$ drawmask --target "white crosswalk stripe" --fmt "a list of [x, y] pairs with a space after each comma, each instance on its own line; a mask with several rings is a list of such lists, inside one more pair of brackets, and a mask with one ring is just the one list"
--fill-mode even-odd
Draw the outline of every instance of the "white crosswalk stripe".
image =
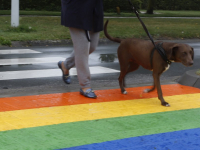
[[[0, 80], [4, 80], [19, 79], [37, 78], [48, 77], [57, 77], [62, 75], [62, 73], [60, 69], [46, 69], [44, 70], [34, 70], [18, 71], [13, 71], [1, 72], [0, 75]], [[90, 67], [90, 70], [91, 74], [97, 74], [106, 73], [110, 73], [119, 72], [119, 71], [112, 69], [99, 66], [94, 66], [96, 67]], [[73, 69], [70, 69], [70, 76], [78, 75], [77, 74], [77, 72], [75, 68], [71, 68]]]
[[0, 65], [11, 65], [26, 64], [34, 64], [47, 63], [58, 62], [60, 60], [65, 60], [65, 58], [61, 57], [49, 57], [45, 58], [24, 58], [8, 59], [0, 59]]
[[[26, 58], [16, 58], [22, 54], [38, 54], [33, 56], [40, 56], [40, 53], [42, 52], [32, 50], [30, 49], [15, 49], [13, 50], [0, 50], [0, 54], [4, 54], [8, 56], [6, 57], [10, 57], [7, 55], [14, 54], [16, 55], [16, 57], [8, 59], [9, 58], [4, 59], [0, 59], [0, 66], [5, 66], [9, 67], [15, 65], [26, 65], [33, 64], [29, 66], [33, 68], [30, 68], [27, 70], [4, 71], [6, 70], [2, 71], [0, 69], [0, 80], [11, 80], [22, 79], [39, 78], [60, 77], [62, 76], [62, 72], [59, 68], [55, 69], [41, 69], [33, 70], [34, 66], [36, 64], [41, 64], [41, 65], [45, 63], [49, 64], [50, 63], [54, 63], [54, 66], [51, 68], [55, 68], [55, 64], [57, 68], [57, 62], [61, 60], [65, 60], [65, 58], [63, 57], [54, 57]], [[99, 66], [92, 66], [94, 67], [90, 67], [90, 70], [91, 74], [96, 74], [113, 73], [120, 72], [117, 70]], [[70, 75], [73, 76], [77, 75], [76, 68], [71, 68], [70, 71]]]
[[36, 53], [42, 53], [40, 52], [29, 49], [16, 49], [12, 50], [11, 48], [11, 50], [7, 49], [8, 50], [0, 50], [0, 55], [5, 54], [23, 54]]

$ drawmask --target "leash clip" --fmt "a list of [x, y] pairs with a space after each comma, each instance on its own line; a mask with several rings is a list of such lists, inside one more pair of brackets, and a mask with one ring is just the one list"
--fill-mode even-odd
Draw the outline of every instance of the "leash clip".
[[139, 14], [137, 10], [136, 10], [134, 6], [132, 8], [135, 13], [137, 13], [137, 16]]

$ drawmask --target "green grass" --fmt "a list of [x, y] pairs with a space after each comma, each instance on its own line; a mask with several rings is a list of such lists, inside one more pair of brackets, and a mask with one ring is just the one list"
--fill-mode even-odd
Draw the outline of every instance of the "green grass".
[[196, 74], [200, 76], [200, 69], [196, 71]]
[[[143, 20], [152, 36], [157, 39], [162, 38], [170, 39], [171, 38], [177, 38], [181, 39], [186, 38], [199, 38], [200, 33], [200, 29], [198, 27], [200, 23], [200, 20], [190, 19], [192, 20], [184, 19], [174, 19], [148, 18], [144, 18], [141, 20]], [[145, 32], [142, 27], [140, 23], [137, 19], [110, 19], [110, 22], [108, 26], [108, 31], [112, 36], [117, 37], [126, 38], [130, 37], [143, 38], [147, 37]]]
[[8, 16], [1, 16], [0, 19], [0, 37], [11, 40], [12, 41], [19, 41], [38, 40], [54, 40], [65, 39], [69, 39], [70, 37], [68, 29], [60, 25], [60, 17], [20, 17], [20, 24], [34, 29], [36, 31], [34, 32], [16, 32], [12, 30], [8, 31], [7, 29], [9, 28], [11, 23], [10, 22], [11, 18]]
[[[60, 25], [60, 12], [42, 11], [20, 11], [20, 14], [25, 16], [20, 17], [20, 26], [17, 28], [13, 28], [10, 26], [11, 22], [10, 12], [9, 10], [0, 10], [0, 15], [8, 15], [6, 16], [0, 16], [0, 37], [7, 41], [18, 41], [41, 40], [51, 40], [70, 39], [69, 29]], [[144, 14], [140, 14], [141, 17], [146, 17], [151, 16], [148, 18], [142, 18], [148, 29], [151, 35], [156, 39], [164, 38], [169, 39], [199, 38], [200, 34], [200, 29], [199, 27], [200, 23], [200, 19], [193, 19], [155, 18], [150, 18], [153, 17], [200, 17], [200, 11], [172, 11], [156, 10], [155, 13], [157, 14], [150, 15]], [[146, 34], [137, 18], [116, 18], [112, 19], [109, 19], [108, 31], [111, 36], [123, 38], [135, 37], [138, 38], [147, 38]], [[105, 16], [110, 16], [129, 17], [136, 16], [132, 13], [121, 13], [121, 15], [117, 15], [116, 13], [105, 13]], [[104, 38], [105, 37], [102, 31], [99, 37]], [[26, 16], [27, 15], [31, 15], [35, 17]], [[142, 9], [141, 12], [145, 12]], [[40, 15], [46, 15], [44, 16]]]
[[[187, 11], [183, 10], [179, 11], [161, 10], [155, 10], [153, 15], [151, 15], [145, 14], [146, 10], [140, 10], [140, 12], [144, 12], [139, 15], [142, 17], [200, 17], [200, 11]], [[60, 16], [61, 14], [60, 12], [52, 11], [30, 11], [20, 10], [20, 15], [30, 15], [47, 16]], [[124, 13], [123, 11], [119, 16], [117, 13], [106, 13], [105, 11], [104, 15], [107, 16], [124, 17], [129, 17], [136, 16], [131, 12], [132, 11]], [[0, 10], [0, 15], [10, 15], [11, 13], [11, 11], [9, 10]]]
[[19, 32], [24, 33], [36, 32], [36, 28], [35, 30], [33, 27], [26, 25], [20, 25], [17, 27], [13, 27], [9, 26], [8, 25], [7, 30], [4, 31], [9, 32], [16, 32], [21, 33]]
[[20, 34], [21, 33], [27, 33], [34, 32], [38, 31], [34, 28], [30, 26], [22, 24], [22, 25], [17, 26], [19, 27], [15, 27], [7, 26], [4, 30], [0, 30], [0, 45], [5, 45], [9, 46], [13, 45], [11, 43], [11, 39], [9, 38], [3, 38], [4, 36], [2, 35], [1, 37], [1, 32], [3, 33], [4, 31], [5, 35], [7, 32], [8, 34], [11, 33], [16, 33]]
[[[142, 17], [200, 17], [200, 11], [177, 11], [161, 10], [156, 10], [155, 9], [154, 14], [146, 14], [146, 10], [140, 10], [141, 13], [139, 14], [141, 18]], [[104, 13], [105, 16], [121, 17], [132, 17], [135, 16], [133, 17], [137, 16], [133, 13], [132, 12], [128, 13], [125, 13], [123, 12], [119, 15], [116, 14], [118, 13]]]
[[3, 39], [5, 38], [0, 37], [0, 45], [12, 46], [11, 45], [11, 41], [9, 40]]
[[[62, 14], [60, 12], [52, 11], [30, 11], [20, 10], [20, 15], [31, 15], [46, 16], [59, 16]], [[11, 15], [11, 10], [0, 10], [0, 15]]]
[[[6, 30], [10, 27], [10, 20], [11, 20], [9, 16], [0, 16], [0, 36], [7, 40], [14, 41], [42, 40], [51, 40], [70, 39], [69, 29], [60, 25], [60, 17], [20, 17], [20, 24], [35, 29], [35, 32], [17, 32], [10, 30], [11, 31]], [[189, 38], [199, 38], [200, 34], [200, 29], [199, 27], [200, 23], [200, 19], [187, 19], [153, 18], [142, 18], [152, 36], [157, 39], [162, 38], [170, 39], [171, 38], [176, 38], [180, 39]], [[110, 21], [108, 25], [108, 33], [114, 37], [127, 38], [131, 37], [142, 38], [147, 38], [146, 34], [137, 18], [115, 18], [113, 19], [109, 19]], [[105, 37], [102, 31], [99, 37], [104, 38]]]

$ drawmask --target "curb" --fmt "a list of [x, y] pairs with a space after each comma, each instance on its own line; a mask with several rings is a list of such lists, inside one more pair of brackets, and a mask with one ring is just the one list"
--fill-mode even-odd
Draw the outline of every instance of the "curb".
[[178, 81], [179, 84], [180, 82], [180, 84], [193, 87], [200, 88], [200, 76], [196, 74], [196, 71], [198, 70], [190, 70], [186, 72]]
[[[67, 39], [63, 40], [41, 40], [25, 41], [12, 41], [12, 46], [11, 46], [12, 48], [29, 47], [52, 46], [66, 46], [70, 45], [71, 46], [73, 44], [71, 39]], [[180, 43], [199, 43], [200, 41], [200, 39], [155, 39], [155, 41], [171, 42]], [[99, 45], [108, 44], [116, 44], [115, 42], [111, 41], [106, 38], [100, 38], [99, 41]], [[0, 49], [3, 48], [9, 48], [11, 47], [7, 46], [0, 45]], [[144, 38], [144, 40], [149, 40], [148, 38]]]
[[[72, 46], [73, 44], [71, 39], [67, 39], [65, 40], [41, 40], [25, 41], [14, 41], [10, 42], [12, 43], [12, 45], [11, 47], [13, 48], [28, 47], [39, 47], [44, 46], [42, 47], [51, 46]], [[103, 38], [104, 39], [99, 39], [99, 43], [100, 45], [103, 44], [115, 44], [115, 42], [113, 42], [107, 39]], [[11, 48], [8, 46], [0, 45], [0, 49], [3, 48]]]

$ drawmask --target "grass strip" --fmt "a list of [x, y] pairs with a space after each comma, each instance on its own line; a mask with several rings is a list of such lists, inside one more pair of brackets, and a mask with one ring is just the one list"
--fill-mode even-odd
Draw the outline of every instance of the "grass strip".
[[[200, 11], [186, 10], [174, 10], [176, 11], [168, 10], [154, 10], [154, 14], [145, 14], [146, 10], [140, 10], [141, 13], [140, 14], [141, 17], [200, 17]], [[57, 11], [30, 11], [20, 10], [20, 15], [30, 15], [47, 16], [61, 16], [61, 12]], [[133, 14], [131, 10], [129, 11], [131, 12], [121, 12], [119, 16], [116, 12], [110, 13], [112, 12], [104, 12], [104, 16], [121, 17], [130, 17], [134, 16], [134, 12]], [[11, 10], [0, 10], [0, 15], [11, 15]]]
[[66, 123], [57, 125], [45, 126], [41, 127], [29, 128], [19, 130], [15, 130], [0, 132], [1, 145], [0, 149], [4, 150], [7, 149], [33, 149], [37, 150], [50, 149], [55, 149], [64, 148], [83, 145], [108, 141], [126, 138], [133, 137], [155, 134], [189, 129], [198, 128], [200, 127], [200, 116], [198, 115], [200, 112], [200, 108], [196, 109], [192, 109], [177, 111], [166, 112], [149, 114], [141, 115], [137, 115], [125, 117], [113, 118], [97, 120], [77, 122], [71, 123]]
[[[6, 40], [15, 41], [19, 41], [42, 40], [56, 40], [71, 39], [70, 34], [68, 28], [60, 25], [60, 17], [20, 17], [20, 25], [22, 25], [35, 30], [35, 32], [15, 32], [9, 29], [10, 27], [10, 20], [11, 20], [10, 16], [0, 16], [0, 37], [2, 37]], [[171, 39], [200, 38], [200, 30], [199, 26], [200, 22], [200, 19], [187, 19], [157, 18], [142, 18], [147, 27], [151, 35], [156, 39]], [[110, 20], [108, 27], [108, 32], [111, 36], [115, 37], [126, 38], [133, 38], [131, 37], [140, 38], [148, 38], [140, 23], [137, 18], [115, 18]], [[99, 38], [106, 38], [102, 31]]]

